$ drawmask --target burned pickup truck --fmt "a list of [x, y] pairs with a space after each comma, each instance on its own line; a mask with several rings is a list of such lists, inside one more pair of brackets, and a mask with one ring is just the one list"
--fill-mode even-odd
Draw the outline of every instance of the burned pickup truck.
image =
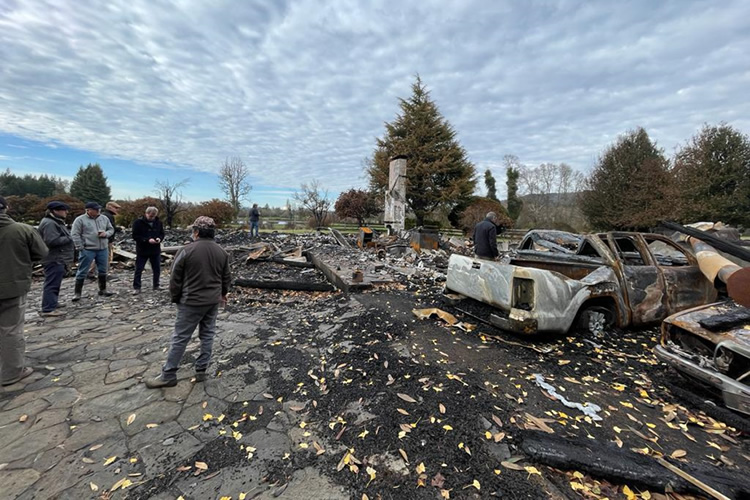
[[[661, 343], [655, 349], [655, 353], [660, 360], [674, 367], [677, 371], [720, 395], [725, 405], [730, 409], [750, 415], [750, 265], [750, 250], [691, 230], [693, 237], [689, 239], [702, 270], [706, 277], [728, 296], [724, 301], [689, 309], [668, 317], [663, 321]], [[720, 247], [731, 257], [736, 257], [735, 261], [730, 261], [705, 242], [696, 239], [708, 240]], [[682, 231], [690, 230], [683, 227]]]
[[490, 322], [501, 329], [526, 334], [541, 332], [564, 333], [576, 327], [599, 333], [609, 326], [625, 327], [656, 323], [675, 312], [714, 301], [717, 293], [712, 283], [701, 272], [694, 256], [666, 237], [657, 234], [618, 232], [581, 235], [558, 231], [529, 231], [507, 264], [454, 254], [449, 261], [445, 292], [463, 295], [498, 308], [497, 314], [490, 314]]

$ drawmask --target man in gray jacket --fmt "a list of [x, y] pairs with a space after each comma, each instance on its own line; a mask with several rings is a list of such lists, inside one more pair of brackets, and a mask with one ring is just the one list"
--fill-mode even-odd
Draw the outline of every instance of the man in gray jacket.
[[30, 226], [16, 222], [5, 213], [8, 207], [6, 200], [0, 195], [0, 252], [2, 256], [2, 264], [0, 268], [0, 383], [4, 386], [11, 385], [30, 375], [34, 370], [30, 367], [25, 366], [25, 341], [23, 333], [26, 304], [26, 297], [31, 286], [32, 276], [32, 262], [42, 260], [47, 254], [47, 248], [38, 233]]
[[107, 291], [108, 243], [109, 239], [114, 233], [114, 228], [107, 217], [100, 214], [101, 206], [95, 202], [88, 202], [85, 206], [85, 214], [76, 218], [72, 226], [71, 235], [76, 249], [79, 253], [79, 261], [76, 277], [73, 301], [76, 302], [80, 300], [83, 287], [90, 263], [95, 260], [97, 266], [99, 290], [99, 296], [110, 296], [114, 294]]
[[38, 230], [49, 250], [47, 257], [43, 261], [45, 279], [42, 300], [42, 316], [61, 316], [65, 314], [59, 307], [64, 307], [64, 304], [59, 304], [58, 300], [61, 283], [67, 268], [74, 261], [74, 244], [70, 233], [65, 224], [65, 219], [69, 210], [68, 204], [58, 201], [51, 201], [47, 206], [47, 213], [38, 226]]
[[200, 354], [195, 363], [196, 381], [203, 382], [206, 378], [206, 371], [211, 357], [218, 313], [220, 304], [225, 304], [231, 280], [228, 254], [214, 241], [215, 224], [213, 219], [202, 216], [197, 218], [192, 227], [194, 241], [185, 247], [176, 255], [172, 268], [170, 283], [170, 292], [173, 302], [177, 304], [177, 316], [168, 354], [160, 376], [147, 380], [145, 385], [149, 388], [172, 387], [177, 384], [177, 370], [195, 328], [199, 325]]

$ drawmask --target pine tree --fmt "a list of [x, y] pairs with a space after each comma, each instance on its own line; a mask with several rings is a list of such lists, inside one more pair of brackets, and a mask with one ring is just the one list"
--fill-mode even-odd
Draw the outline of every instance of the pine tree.
[[94, 201], [103, 206], [111, 199], [111, 191], [100, 165], [97, 163], [93, 164], [89, 164], [85, 167], [80, 167], [70, 186], [70, 194], [84, 202]]
[[581, 209], [594, 229], [647, 229], [663, 218], [670, 218], [673, 212], [674, 204], [672, 199], [674, 186], [668, 162], [663, 153], [651, 140], [643, 128], [639, 128], [620, 137], [616, 143], [605, 150], [586, 182], [586, 189], [581, 195]]
[[418, 225], [423, 225], [427, 216], [437, 209], [448, 208], [464, 201], [472, 195], [476, 185], [476, 172], [473, 164], [468, 160], [466, 152], [457, 140], [455, 131], [440, 113], [437, 106], [431, 99], [421, 79], [417, 76], [410, 99], [399, 99], [401, 111], [393, 122], [385, 124], [386, 130], [385, 137], [377, 139], [377, 146], [367, 168], [371, 188], [380, 195], [388, 190], [389, 164], [392, 157], [403, 154], [407, 157], [406, 180], [406, 201], [409, 208], [414, 212]]
[[487, 191], [487, 198], [495, 201], [499, 201], [496, 194], [496, 181], [490, 169], [486, 169], [484, 176], [484, 180]]
[[706, 126], [683, 148], [675, 156], [675, 169], [679, 194], [680, 218], [686, 222], [694, 222], [700, 220], [716, 221], [747, 226], [750, 225], [750, 139], [726, 124], [715, 126]]

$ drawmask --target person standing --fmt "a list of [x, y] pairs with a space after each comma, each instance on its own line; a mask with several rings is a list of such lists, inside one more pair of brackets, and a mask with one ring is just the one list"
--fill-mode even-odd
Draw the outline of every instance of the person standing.
[[2, 252], [2, 266], [0, 266], [0, 384], [5, 387], [31, 375], [34, 369], [25, 365], [25, 341], [23, 333], [27, 294], [31, 286], [33, 266], [32, 262], [41, 260], [46, 256], [48, 251], [39, 233], [30, 226], [16, 222], [6, 214], [8, 205], [4, 197], [0, 196], [0, 248]]
[[133, 283], [134, 295], [140, 294], [141, 288], [141, 278], [146, 262], [150, 262], [153, 273], [153, 289], [157, 291], [160, 287], [160, 267], [161, 243], [164, 238], [164, 231], [162, 223], [158, 217], [158, 209], [152, 206], [147, 208], [144, 215], [134, 221], [132, 231], [132, 236], [136, 243], [136, 261], [134, 278]]
[[250, 237], [259, 237], [259, 223], [260, 213], [256, 202], [252, 207], [249, 212], [250, 233]]
[[42, 300], [42, 316], [61, 316], [65, 314], [59, 307], [64, 307], [58, 300], [61, 283], [67, 268], [74, 261], [74, 244], [70, 233], [65, 224], [65, 220], [70, 207], [61, 201], [52, 201], [47, 204], [47, 213], [38, 226], [38, 231], [50, 251], [43, 261], [45, 279]]
[[478, 258], [486, 260], [493, 260], [499, 256], [499, 252], [497, 246], [497, 215], [493, 212], [488, 212], [484, 220], [478, 223], [475, 227], [473, 236], [475, 253]]
[[71, 230], [71, 234], [76, 249], [79, 253], [79, 264], [75, 279], [74, 297], [72, 301], [76, 302], [80, 300], [83, 287], [88, 269], [92, 261], [96, 262], [98, 275], [99, 296], [110, 296], [114, 293], [107, 291], [108, 238], [114, 234], [114, 228], [107, 217], [100, 214], [101, 206], [95, 202], [88, 202], [85, 206], [85, 213], [75, 219]]
[[206, 371], [211, 357], [219, 306], [226, 303], [231, 277], [228, 254], [214, 241], [215, 225], [213, 218], [202, 216], [196, 219], [192, 227], [192, 237], [194, 241], [179, 251], [174, 260], [170, 281], [170, 292], [173, 302], [177, 304], [177, 316], [166, 361], [159, 376], [146, 380], [147, 388], [174, 387], [177, 383], [177, 371], [189, 341], [197, 326], [199, 326], [200, 354], [195, 363], [196, 382], [206, 381]]
[[116, 234], [121, 231], [116, 224], [115, 218], [119, 213], [121, 206], [112, 200], [106, 203], [104, 210], [102, 210], [102, 215], [106, 216], [109, 220], [114, 229], [114, 233], [108, 239], [108, 258], [107, 273], [109, 276], [109, 271], [114, 255], [114, 242]]

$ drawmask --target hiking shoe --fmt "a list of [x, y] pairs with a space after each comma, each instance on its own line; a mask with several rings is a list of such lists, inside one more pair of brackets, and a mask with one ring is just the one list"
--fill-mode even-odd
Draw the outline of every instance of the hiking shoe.
[[81, 295], [80, 293], [76, 293], [71, 300], [73, 302], [77, 302], [81, 300]]
[[133, 297], [134, 296], [140, 295], [141, 291], [140, 289], [134, 289], [132, 293]]
[[177, 379], [170, 380], [166, 380], [162, 379], [161, 375], [147, 380], [146, 379], [145, 384], [147, 388], [153, 389], [165, 387], [173, 387], [177, 385]]
[[195, 381], [198, 382], [204, 382], [207, 378], [207, 372], [205, 371], [196, 371], [195, 376]]
[[114, 292], [111, 292], [105, 289], [103, 290], [99, 290], [98, 294], [99, 296], [110, 297], [114, 295]]
[[40, 313], [40, 316], [45, 317], [54, 317], [65, 316], [67, 312], [55, 309], [51, 311], [45, 312], [44, 311]]
[[8, 386], [16, 383], [32, 374], [34, 372], [33, 368], [29, 367], [24, 367], [19, 375], [16, 377], [2, 382], [1, 386]]

